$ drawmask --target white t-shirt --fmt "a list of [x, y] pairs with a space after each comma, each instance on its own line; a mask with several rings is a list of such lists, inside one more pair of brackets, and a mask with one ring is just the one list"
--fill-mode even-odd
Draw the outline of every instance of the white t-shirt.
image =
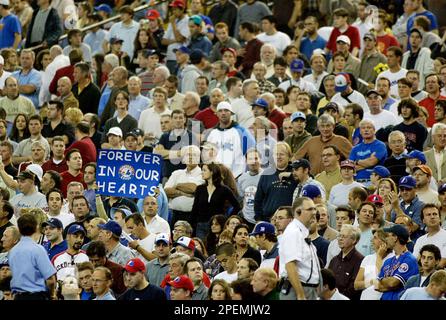
[[149, 252], [152, 252], [154, 249], [156, 234], [152, 233], [150, 233], [147, 237], [141, 240], [138, 240], [139, 245]]
[[162, 113], [159, 113], [155, 111], [154, 107], [145, 110], [141, 113], [140, 118], [138, 124], [138, 128], [142, 129], [145, 133], [153, 132], [151, 133], [153, 133], [155, 137], [159, 139], [162, 133], [160, 121], [162, 115], [168, 114], [169, 116], [172, 112], [172, 111], [166, 108], [165, 109]]
[[[176, 23], [177, 29], [181, 34], [186, 39], [184, 43], [180, 43], [176, 42], [171, 44], [167, 46], [166, 60], [171, 60], [176, 61], [176, 56], [173, 50], [178, 48], [182, 46], [183, 45], [187, 45], [187, 40], [190, 36], [190, 32], [188, 24], [189, 22], [189, 17], [190, 16], [186, 15], [180, 21], [176, 20]], [[166, 39], [171, 40], [175, 40], [175, 37], [171, 23], [169, 23], [168, 27], [165, 34], [163, 38]]]
[[421, 249], [424, 245], [428, 244], [432, 244], [436, 246], [440, 249], [441, 255], [442, 258], [446, 258], [446, 230], [442, 229], [439, 229], [441, 230], [432, 236], [429, 236], [429, 234], [426, 234], [420, 237], [416, 242], [414, 248], [413, 253], [415, 257], [418, 257]]
[[329, 102], [335, 102], [339, 105], [343, 107], [344, 107], [351, 103], [356, 103], [360, 105], [363, 109], [364, 113], [368, 113], [369, 112], [369, 108], [367, 103], [366, 100], [362, 94], [355, 90], [347, 97], [350, 101], [341, 96], [341, 93], [336, 93]]
[[[365, 256], [359, 267], [364, 269], [364, 281], [367, 287], [371, 280], [376, 279], [378, 275], [380, 270], [376, 270], [376, 257], [377, 259], [376, 253], [369, 255]], [[374, 286], [372, 285], [363, 290], [360, 300], [380, 300], [382, 293], [375, 290]], [[394, 255], [393, 251], [383, 259], [383, 262]]]
[[228, 284], [232, 283], [233, 281], [237, 280], [238, 276], [238, 273], [236, 272], [232, 274], [230, 274], [226, 271], [225, 271], [218, 274], [214, 277], [214, 280], [221, 279], [225, 280]]
[[377, 131], [382, 128], [384, 128], [389, 125], [396, 125], [399, 123], [397, 117], [391, 112], [387, 110], [383, 110], [378, 114], [365, 113], [363, 119], [367, 119], [372, 120], [375, 126], [375, 130]]
[[405, 78], [408, 70], [403, 68], [401, 68], [398, 72], [394, 73], [393, 73], [389, 70], [380, 73], [377, 78], [376, 83], [377, 84], [379, 78], [384, 77], [390, 80], [391, 84], [390, 89], [390, 95], [394, 98], [399, 98], [397, 81], [402, 78]]
[[3, 71], [3, 72], [1, 76], [0, 77], [0, 90], [3, 90], [4, 88], [6, 78], [8, 78], [11, 74], [11, 73], [4, 70]]
[[402, 100], [398, 100], [392, 104], [389, 108], [389, 111], [394, 114], [398, 121], [399, 124], [405, 120], [399, 115], [398, 114], [398, 106], [401, 101]]
[[73, 214], [71, 213], [62, 213], [62, 211], [59, 215], [55, 216], [53, 216], [48, 213], [47, 212], [48, 219], [55, 218], [61, 221], [64, 228], [75, 221], [75, 218]]
[[355, 187], [363, 187], [363, 185], [355, 181], [351, 184], [347, 185], [340, 183], [339, 183], [332, 187], [329, 198], [328, 202], [336, 207], [344, 205], [348, 205], [348, 195], [351, 189]]
[[291, 44], [291, 40], [289, 36], [286, 34], [282, 32], [278, 31], [273, 35], [267, 35], [266, 33], [262, 33], [257, 36], [257, 39], [263, 42], [263, 43], [267, 43], [271, 44], [276, 48], [277, 52], [277, 56], [282, 56], [284, 50], [287, 46]]

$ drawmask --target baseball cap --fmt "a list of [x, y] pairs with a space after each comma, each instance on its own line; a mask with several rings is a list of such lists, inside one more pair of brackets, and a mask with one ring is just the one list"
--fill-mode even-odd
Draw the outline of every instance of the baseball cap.
[[350, 82], [350, 78], [348, 75], [348, 74], [343, 73], [339, 73], [335, 78], [335, 91], [338, 92], [342, 92], [346, 90]]
[[291, 116], [291, 122], [293, 122], [298, 119], [302, 119], [306, 120], [306, 115], [304, 113], [297, 111], [298, 112], [294, 112]]
[[190, 60], [191, 64], [197, 64], [201, 62], [202, 58], [207, 58], [207, 56], [202, 50], [198, 49], [195, 49], [190, 52]]
[[369, 171], [373, 173], [374, 173], [382, 178], [386, 178], [390, 176], [391, 175], [389, 170], [386, 167], [378, 165], [379, 166], [375, 166], [374, 169], [370, 169]]
[[160, 14], [157, 10], [153, 9], [151, 9], [147, 11], [145, 16], [146, 16], [147, 19], [151, 20], [155, 20], [159, 18], [160, 18]]
[[169, 4], [169, 7], [174, 7], [185, 8], [185, 5], [183, 1], [181, 0], [174, 0], [173, 2]]
[[141, 53], [143, 57], [147, 58], [151, 56], [156, 55], [157, 55], [160, 59], [162, 54], [158, 51], [154, 49], [145, 49], [141, 50]]
[[443, 184], [438, 187], [438, 192], [439, 194], [442, 193], [446, 191], [446, 183]]
[[339, 113], [339, 105], [335, 102], [330, 102], [324, 107], [324, 111], [329, 110], [327, 109], [332, 109]]
[[167, 245], [170, 244], [170, 238], [168, 234], [166, 233], [160, 233], [156, 235], [155, 240], [155, 244], [159, 242], [160, 241], [161, 241], [167, 244]]
[[320, 189], [316, 185], [310, 184], [306, 184], [302, 189], [301, 196], [303, 196], [313, 199], [321, 195], [322, 194]]
[[377, 204], [382, 204], [384, 203], [382, 197], [380, 195], [374, 194], [372, 194], [367, 197], [367, 201], [370, 202]]
[[199, 15], [194, 15], [189, 18], [189, 22], [191, 22], [196, 25], [199, 26], [200, 26], [203, 20], [202, 19]]
[[383, 229], [384, 232], [388, 233], [392, 233], [396, 235], [398, 237], [406, 240], [407, 242], [409, 238], [409, 233], [407, 229], [402, 225], [398, 224], [395, 224], [390, 227], [386, 228]]
[[432, 176], [433, 174], [433, 173], [430, 167], [426, 165], [421, 165], [414, 167], [414, 169], [412, 171], [413, 174], [416, 170], [420, 170], [429, 176]]
[[146, 268], [144, 263], [141, 259], [137, 258], [133, 258], [128, 261], [124, 267], [125, 270], [130, 273], [143, 272], [145, 272]]
[[107, 133], [107, 137], [110, 134], [116, 135], [117, 136], [122, 137], [123, 135], [121, 128], [117, 127], [112, 127], [112, 129], [111, 127]]
[[254, 229], [252, 233], [250, 233], [250, 236], [253, 236], [261, 234], [270, 234], [274, 235], [275, 233], [275, 229], [274, 225], [268, 222], [261, 222], [257, 224], [256, 224]]
[[81, 225], [77, 224], [72, 224], [68, 229], [67, 234], [74, 234], [79, 232], [83, 233], [84, 237], [86, 235], [86, 231], [85, 230]]
[[9, 0], [0, 0], [0, 5], [2, 5], [9, 6], [10, 4]]
[[294, 59], [290, 64], [290, 68], [291, 72], [302, 72], [304, 68], [304, 62], [302, 60], [298, 59]]
[[300, 159], [293, 162], [292, 162], [291, 166], [293, 169], [297, 169], [301, 167], [306, 168], [311, 168], [311, 166], [310, 162], [306, 159]]
[[349, 37], [345, 35], [341, 35], [337, 37], [336, 42], [339, 42], [340, 41], [345, 43], [349, 45], [351, 45], [351, 42]]
[[423, 38], [423, 34], [422, 33], [419, 29], [415, 28], [413, 28], [411, 29], [409, 34], [413, 34], [411, 33], [416, 32], [421, 36], [419, 37]]
[[43, 175], [43, 170], [41, 166], [37, 164], [31, 164], [24, 170], [33, 173], [41, 182]]
[[93, 8], [97, 11], [103, 11], [109, 14], [113, 13], [112, 12], [112, 8], [108, 5], [106, 4], [102, 4], [96, 7]]
[[25, 170], [25, 171], [20, 172], [17, 177], [17, 180], [21, 180], [30, 179], [34, 181], [35, 177], [35, 175], [34, 174], [30, 172]]
[[113, 37], [114, 38], [110, 38], [110, 44], [121, 43], [123, 43], [123, 40], [119, 38]]
[[131, 131], [133, 132], [138, 136], [144, 136], [144, 132], [143, 130], [139, 128], [136, 128]]
[[42, 223], [42, 228], [45, 228], [46, 226], [50, 226], [50, 227], [59, 229], [63, 229], [63, 225], [61, 221], [59, 219], [55, 218], [52, 218]]
[[231, 52], [234, 56], [235, 57], [237, 57], [237, 51], [233, 48], [225, 47], [221, 49], [221, 53], [222, 55], [227, 51]]
[[111, 207], [110, 212], [110, 216], [112, 220], [115, 220], [115, 215], [117, 211], [124, 213], [124, 214], [126, 217], [131, 215], [132, 213], [129, 207], [125, 205], [121, 205], [117, 207]]
[[355, 163], [351, 160], [345, 160], [340, 163], [340, 168], [348, 167], [354, 169], [355, 169]]
[[414, 158], [420, 160], [422, 164], [425, 164], [427, 161], [425, 156], [424, 153], [418, 150], [414, 150], [405, 156], [405, 157], [409, 159]]
[[168, 282], [173, 288], [182, 289], [180, 288], [188, 290], [192, 293], [194, 290], [194, 285], [191, 279], [185, 275], [182, 275], [177, 277], [173, 280]]
[[372, 89], [370, 90], [368, 90], [366, 94], [366, 97], [368, 97], [372, 94], [375, 94], [379, 96], [379, 94], [376, 90]]
[[112, 232], [114, 235], [120, 237], [122, 233], [122, 228], [116, 221], [110, 220], [105, 224], [98, 224], [98, 228], [104, 230]]
[[184, 46], [182, 46], [178, 48], [173, 50], [174, 54], [175, 53], [178, 51], [180, 51], [182, 53], [190, 55], [191, 51], [188, 47]]
[[259, 99], [256, 99], [254, 103], [253, 102], [252, 107], [258, 106], [259, 107], [266, 109], [268, 108], [268, 102], [265, 100], [261, 98], [257, 98]]
[[411, 176], [404, 176], [400, 178], [398, 186], [412, 189], [416, 187], [416, 180]]
[[368, 32], [364, 34], [363, 39], [370, 39], [374, 41], [376, 41], [376, 37], [373, 33], [369, 32]]
[[232, 113], [234, 114], [232, 107], [232, 106], [229, 102], [225, 101], [220, 102], [217, 106], [217, 111], [222, 110], [228, 110]]
[[188, 237], [182, 236], [174, 243], [174, 247], [175, 246], [179, 245], [187, 249], [194, 250], [195, 250], [195, 244], [194, 240]]

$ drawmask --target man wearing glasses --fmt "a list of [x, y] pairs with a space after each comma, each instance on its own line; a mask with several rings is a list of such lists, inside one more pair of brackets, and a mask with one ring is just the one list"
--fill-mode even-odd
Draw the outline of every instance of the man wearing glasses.
[[306, 197], [299, 197], [294, 201], [293, 206], [294, 219], [287, 227], [284, 232], [279, 241], [279, 274], [281, 278], [280, 286], [281, 290], [280, 295], [280, 300], [317, 300], [317, 295], [316, 290], [321, 280], [320, 273], [320, 267], [317, 255], [316, 250], [309, 237], [309, 228], [313, 220], [316, 219], [316, 207], [313, 201]]

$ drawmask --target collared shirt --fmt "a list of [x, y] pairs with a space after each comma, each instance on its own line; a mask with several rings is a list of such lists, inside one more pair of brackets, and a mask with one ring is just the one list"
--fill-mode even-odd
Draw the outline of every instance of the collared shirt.
[[302, 78], [299, 78], [299, 80], [291, 79], [288, 80], [283, 82], [278, 87], [286, 91], [290, 86], [296, 86], [300, 88], [300, 90], [307, 92], [314, 92], [318, 91], [314, 84]]
[[168, 273], [169, 269], [169, 264], [167, 259], [166, 262], [162, 264], [160, 263], [159, 258], [157, 258], [150, 261], [146, 264], [146, 278], [149, 282], [150, 283], [156, 286], [160, 286], [163, 280]]
[[35, 243], [31, 237], [26, 236], [22, 236], [20, 240], [9, 252], [8, 261], [13, 275], [11, 282], [11, 288], [14, 293], [21, 292], [38, 292], [47, 291], [47, 289], [45, 281], [57, 272], [56, 270], [49, 260], [47, 252], [42, 246]]
[[263, 255], [262, 262], [260, 266], [260, 268], [266, 267], [269, 268], [274, 268], [275, 260], [276, 262], [276, 257], [279, 256], [279, 242], [275, 243], [269, 252], [267, 250]]
[[51, 246], [52, 245], [50, 241], [45, 242], [43, 245], [46, 250], [47, 250], [50, 261], [51, 259], [52, 261], [53, 257], [62, 252], [66, 250], [67, 250], [67, 244], [66, 240], [63, 240], [63, 241], [55, 245]]
[[198, 288], [194, 291], [192, 296], [192, 300], [207, 300], [208, 290], [208, 289], [202, 282]]
[[42, 82], [41, 77], [42, 77], [40, 72], [35, 69], [31, 69], [27, 74], [23, 73], [23, 70], [17, 71], [15, 71], [12, 75], [13, 77], [17, 79], [18, 83], [20, 86], [25, 85], [32, 85], [35, 87], [35, 91], [29, 94], [24, 94], [22, 93], [21, 95], [26, 97], [30, 99], [33, 103], [35, 108], [40, 108], [39, 101], [39, 93]]
[[31, 156], [31, 148], [32, 144], [36, 141], [38, 141], [42, 143], [46, 151], [46, 154], [49, 155], [50, 153], [50, 147], [48, 142], [41, 134], [38, 138], [34, 139], [31, 137], [24, 140], [20, 142], [16, 150], [15, 150], [13, 155], [16, 156], [20, 157], [25, 156]]
[[[400, 207], [406, 215], [408, 215], [415, 223], [419, 225], [421, 230], [425, 227], [421, 219], [421, 210], [424, 205], [424, 203], [416, 196], [411, 202], [410, 204], [406, 204], [403, 199], [400, 203]], [[391, 216], [392, 222], [394, 222], [396, 218], [396, 214], [394, 210], [392, 210]]]
[[135, 255], [131, 249], [122, 245], [123, 244], [119, 243], [114, 247], [114, 249], [109, 252], [106, 257], [111, 261], [121, 265], [122, 266], [123, 266], [131, 259], [135, 257]]
[[441, 168], [443, 163], [444, 163], [444, 157], [445, 149], [442, 149], [439, 153], [435, 147], [433, 148], [435, 161], [437, 169], [437, 181], [441, 181], [443, 177], [442, 176], [442, 172]]
[[[146, 219], [144, 219], [146, 230], [147, 228], [148, 232], [153, 234], [164, 233], [170, 234], [170, 227], [167, 221], [158, 215], [158, 214], [154, 216], [150, 222], [148, 224]], [[145, 218], [144, 214], [141, 215]]]
[[110, 291], [110, 289], [107, 293], [100, 297], [96, 297], [95, 299], [92, 300], [116, 300], [115, 298]]
[[260, 94], [262, 94], [266, 92], [272, 92], [276, 87], [276, 85], [268, 80], [266, 79], [262, 79], [264, 80], [258, 80], [259, 90], [260, 90]]
[[103, 53], [103, 50], [102, 45], [104, 41], [108, 34], [108, 31], [101, 29], [95, 32], [93, 31], [90, 32], [85, 36], [83, 41], [90, 46], [91, 50], [91, 55], [93, 56], [98, 53]]
[[316, 88], [318, 91], [320, 87], [323, 79], [328, 73], [325, 71], [324, 71], [319, 75], [315, 75], [315, 74], [313, 71], [312, 73], [305, 76], [302, 78], [305, 80], [312, 83]]
[[308, 230], [298, 219], [294, 219], [286, 228], [279, 241], [279, 254], [280, 258], [279, 263], [279, 274], [281, 278], [286, 278], [288, 277], [285, 265], [289, 262], [296, 262], [298, 267], [300, 281], [304, 283], [313, 284], [319, 284], [319, 272], [320, 268], [315, 246], [311, 242], [308, 245], [305, 241], [309, 234]]
[[150, 99], [139, 94], [138, 96], [130, 96], [130, 98], [128, 110], [129, 115], [130, 115], [137, 120], [139, 120], [142, 111], [146, 110], [150, 106], [152, 102]]

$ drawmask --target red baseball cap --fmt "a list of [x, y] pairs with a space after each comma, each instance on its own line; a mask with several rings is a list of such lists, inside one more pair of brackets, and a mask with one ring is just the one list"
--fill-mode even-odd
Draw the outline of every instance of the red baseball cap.
[[174, 0], [173, 2], [169, 4], [169, 7], [174, 7], [185, 8], [185, 2], [184, 4], [183, 0]]
[[372, 194], [368, 196], [367, 201], [370, 202], [374, 203], [375, 204], [383, 204], [383, 199], [380, 195], [374, 194]]
[[175, 288], [182, 288], [188, 290], [192, 293], [194, 290], [194, 285], [191, 279], [185, 275], [183, 275], [176, 277], [174, 280], [169, 282], [170, 285]]
[[179, 245], [187, 249], [194, 250], [195, 250], [195, 244], [194, 240], [188, 237], [184, 236], [182, 236], [174, 243], [174, 247], [175, 246]]
[[234, 56], [235, 57], [237, 57], [237, 53], [235, 49], [227, 47], [225, 47], [221, 49], [221, 54], [223, 54], [227, 51], [231, 52]]
[[125, 270], [130, 273], [143, 272], [145, 272], [146, 268], [144, 263], [141, 259], [137, 258], [135, 258], [130, 260], [129, 260], [124, 267]]
[[153, 9], [151, 9], [146, 12], [146, 18], [150, 20], [155, 20], [159, 18], [160, 18], [160, 14], [157, 10]]

